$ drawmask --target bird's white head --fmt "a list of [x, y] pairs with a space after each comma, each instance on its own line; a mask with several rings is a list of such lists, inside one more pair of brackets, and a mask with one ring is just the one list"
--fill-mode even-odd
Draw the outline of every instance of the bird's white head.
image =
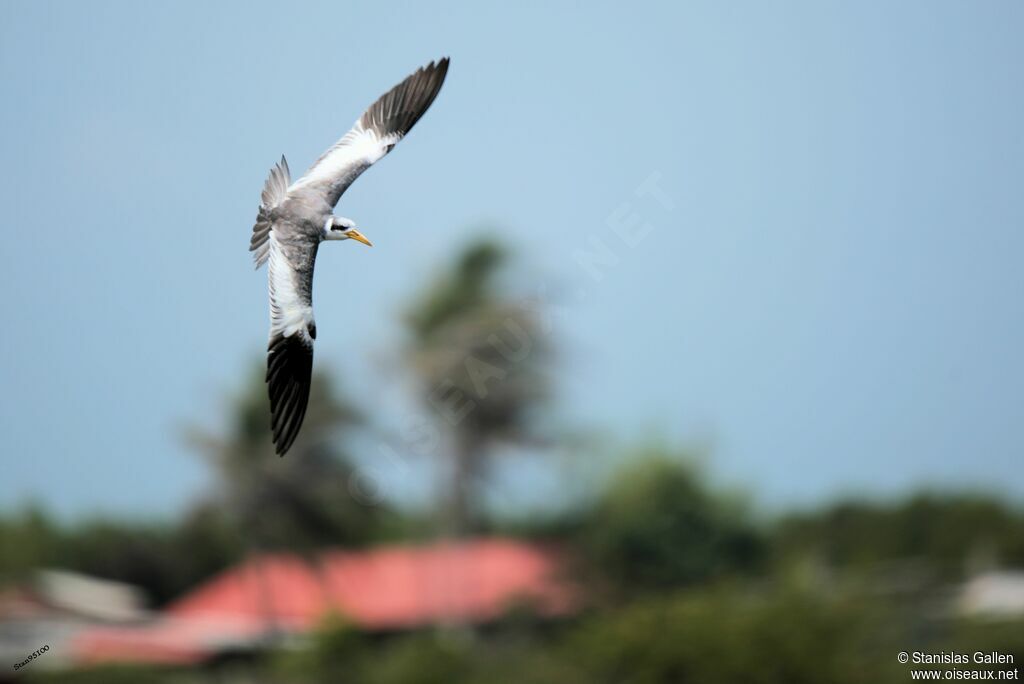
[[331, 215], [327, 219], [324, 226], [323, 240], [345, 240], [352, 239], [360, 242], [368, 246], [372, 246], [372, 243], [361, 233], [356, 228], [355, 222], [350, 219]]

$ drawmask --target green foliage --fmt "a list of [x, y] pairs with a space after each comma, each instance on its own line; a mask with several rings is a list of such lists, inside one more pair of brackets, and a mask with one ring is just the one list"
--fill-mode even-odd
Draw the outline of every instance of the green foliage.
[[1017, 666], [1024, 667], [1024, 620], [956, 620], [945, 630], [937, 640], [936, 649], [972, 654], [979, 651], [983, 653], [997, 652], [1012, 655]]
[[118, 666], [105, 666], [68, 671], [47, 672], [39, 670], [27, 673], [26, 681], [30, 684], [201, 684], [210, 680], [197, 672], [172, 670], [154, 667]]
[[[277, 672], [290, 681], [299, 681], [317, 684], [433, 684], [439, 682], [529, 681], [518, 678], [530, 674], [525, 665], [529, 654], [518, 647], [509, 648], [501, 643], [464, 633], [443, 630], [377, 637], [363, 635], [342, 623], [328, 624], [316, 637], [306, 652], [283, 655], [278, 662]], [[501, 669], [496, 667], [497, 660], [506, 658]]]
[[58, 525], [37, 510], [0, 521], [0, 576], [10, 582], [31, 580], [31, 570], [48, 567], [62, 568], [141, 586], [158, 606], [240, 558], [241, 549], [236, 536], [222, 518], [213, 511], [198, 509], [176, 525], [96, 519], [69, 526]]
[[608, 489], [599, 499], [584, 523], [580, 541], [585, 566], [596, 572], [621, 593], [635, 594], [686, 585], [733, 573], [754, 570], [762, 560], [763, 550], [761, 538], [736, 501], [710, 491], [694, 469], [677, 455], [654, 449], [640, 452], [614, 477]]
[[315, 631], [306, 647], [297, 651], [280, 654], [274, 665], [275, 672], [288, 681], [303, 681], [309, 684], [362, 681], [363, 676], [361, 659], [369, 652], [371, 641], [351, 624], [338, 615], [332, 615]]
[[64, 538], [57, 526], [41, 509], [33, 507], [26, 510], [20, 514], [0, 519], [0, 580], [9, 582], [27, 579], [33, 569], [54, 563], [61, 554]]
[[817, 597], [787, 592], [765, 595], [749, 595], [732, 587], [722, 587], [705, 592], [653, 598], [595, 617], [567, 639], [566, 652], [582, 671], [581, 682], [632, 682], [638, 684], [662, 682], [702, 682], [715, 683], [742, 682], [751, 684], [850, 683], [876, 681], [882, 662], [864, 659], [868, 626], [865, 613], [855, 605], [826, 602]]
[[51, 563], [88, 574], [130, 583], [144, 588], [148, 596], [159, 605], [178, 596], [241, 557], [241, 546], [225, 520], [213, 510], [196, 510], [177, 526], [136, 524], [100, 520], [87, 523], [67, 531], [60, 553]]
[[1024, 566], [1024, 514], [994, 499], [976, 496], [921, 494], [906, 500], [889, 504], [852, 501], [835, 504], [822, 511], [787, 516], [778, 524], [774, 546], [779, 559], [812, 556], [832, 567], [859, 570], [875, 568], [884, 563], [897, 560], [916, 559], [940, 577], [946, 579], [959, 578], [971, 571], [991, 565]]
[[465, 645], [431, 634], [420, 636], [414, 636], [394, 641], [383, 654], [365, 665], [368, 684], [433, 684], [437, 682], [452, 682], [465, 681], [473, 667], [473, 652]]
[[706, 684], [823, 684], [896, 683], [908, 681], [910, 666], [897, 663], [898, 651], [950, 652], [998, 651], [1015, 655], [1019, 663], [1024, 646], [1024, 623], [991, 623], [925, 618], [918, 605], [912, 610], [860, 594], [831, 596], [784, 586], [720, 583], [679, 593], [653, 594], [628, 603], [586, 614], [572, 622], [534, 627], [530, 631], [493, 629], [473, 634], [438, 631], [379, 637], [364, 636], [345, 626], [334, 626], [321, 633], [310, 650], [283, 657], [289, 666], [278, 670], [288, 681], [387, 684], [447, 682], [454, 684], [481, 684], [493, 682], [587, 684], [653, 684], [683, 682]]

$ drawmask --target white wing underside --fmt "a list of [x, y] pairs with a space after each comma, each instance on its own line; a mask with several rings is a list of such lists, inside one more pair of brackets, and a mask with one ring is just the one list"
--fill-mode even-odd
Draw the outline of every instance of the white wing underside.
[[357, 121], [349, 131], [311, 166], [307, 173], [289, 187], [288, 191], [310, 186], [343, 184], [342, 191], [364, 170], [381, 159], [403, 136], [398, 133], [390, 133], [380, 136], [373, 130], [364, 128], [361, 121]]
[[268, 274], [270, 301], [270, 337], [273, 338], [277, 335], [287, 337], [297, 333], [302, 335], [307, 342], [312, 346], [312, 339], [307, 331], [314, 322], [312, 307], [299, 293], [296, 283], [296, 275], [278, 242], [272, 229], [268, 240]]

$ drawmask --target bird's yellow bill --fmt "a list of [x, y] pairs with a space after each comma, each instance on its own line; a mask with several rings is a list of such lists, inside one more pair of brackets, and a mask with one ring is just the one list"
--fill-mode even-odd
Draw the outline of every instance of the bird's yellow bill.
[[373, 246], [369, 239], [357, 230], [352, 229], [347, 232], [348, 238], [356, 240], [366, 245], [371, 247]]

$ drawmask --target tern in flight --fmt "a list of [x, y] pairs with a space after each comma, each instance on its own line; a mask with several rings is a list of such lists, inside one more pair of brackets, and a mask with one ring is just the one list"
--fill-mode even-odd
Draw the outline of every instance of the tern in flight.
[[282, 457], [294, 442], [303, 421], [308, 403], [316, 328], [312, 308], [312, 284], [315, 260], [321, 241], [352, 240], [371, 245], [351, 219], [333, 215], [333, 210], [344, 191], [368, 168], [389, 153], [428, 109], [440, 90], [448, 68], [448, 57], [417, 70], [371, 105], [342, 138], [319, 157], [302, 177], [293, 183], [285, 157], [272, 168], [264, 187], [250, 246], [257, 268], [268, 262], [270, 313], [267, 380], [271, 407], [271, 426], [276, 452]]

